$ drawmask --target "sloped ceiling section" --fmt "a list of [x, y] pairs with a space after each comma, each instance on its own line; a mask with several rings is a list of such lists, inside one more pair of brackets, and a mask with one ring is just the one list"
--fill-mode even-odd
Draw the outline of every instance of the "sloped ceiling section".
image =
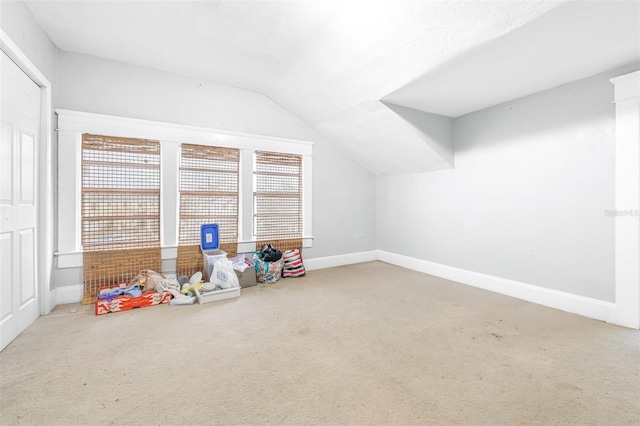
[[474, 49], [426, 73], [414, 81], [384, 97], [385, 101], [425, 111], [456, 117], [612, 69], [640, 61], [640, 1], [588, 1], [584, 2], [569, 2], [560, 6], [529, 23], [491, 42]]
[[[28, 1], [31, 11], [58, 48], [119, 61], [263, 93], [306, 122], [325, 139], [340, 146], [374, 174], [381, 175], [436, 170], [451, 167], [453, 163], [443, 141], [435, 141], [428, 124], [444, 120], [421, 112], [452, 117], [527, 93], [574, 79], [588, 52], [592, 56], [589, 63], [611, 68], [608, 63], [624, 61], [629, 49], [615, 54], [584, 50], [581, 37], [567, 37], [589, 2], [539, 1], [480, 1], [344, 0], [279, 2], [261, 1], [179, 1], [110, 2], [106, 1]], [[477, 85], [486, 85], [486, 76], [508, 76], [504, 90], [485, 90]], [[568, 49], [576, 66], [563, 71], [545, 61], [567, 56]], [[540, 55], [536, 43], [543, 40], [543, 49], [553, 49], [559, 36], [564, 54]], [[593, 12], [603, 14], [596, 27], [608, 22], [607, 14], [616, 5]], [[513, 61], [526, 64], [526, 70], [506, 66], [510, 56], [516, 54]], [[594, 45], [600, 50], [612, 50], [608, 41]], [[495, 63], [496, 51], [508, 59]], [[553, 17], [546, 25], [528, 26]], [[628, 5], [624, 11], [614, 16], [614, 20], [629, 12]], [[541, 85], [531, 85], [531, 79], [541, 80]], [[512, 33], [520, 36], [500, 42]], [[626, 37], [627, 29], [619, 34], [619, 39]], [[485, 78], [476, 78], [477, 68]], [[588, 20], [582, 27], [593, 26]], [[498, 67], [506, 67], [502, 75]]]
[[448, 166], [453, 167], [454, 163], [453, 124], [453, 119], [449, 117], [425, 112], [418, 110], [397, 105], [383, 101], [382, 103], [401, 118], [406, 125], [422, 138], [424, 142], [434, 150], [437, 155], [445, 161]]

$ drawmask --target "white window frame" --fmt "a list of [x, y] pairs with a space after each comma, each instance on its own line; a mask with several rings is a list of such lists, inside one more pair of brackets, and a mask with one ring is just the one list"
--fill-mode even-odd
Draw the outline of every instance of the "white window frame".
[[255, 248], [253, 225], [253, 157], [255, 151], [267, 151], [303, 155], [303, 247], [312, 247], [312, 142], [227, 131], [215, 129], [59, 109], [55, 109], [58, 119], [58, 181], [57, 250], [56, 255], [58, 268], [82, 267], [81, 226], [81, 142], [83, 133], [99, 134], [113, 136], [159, 140], [161, 144], [161, 237], [162, 259], [173, 259], [177, 257], [179, 193], [178, 189], [180, 144], [184, 143], [240, 149], [240, 159], [238, 253], [254, 252]]

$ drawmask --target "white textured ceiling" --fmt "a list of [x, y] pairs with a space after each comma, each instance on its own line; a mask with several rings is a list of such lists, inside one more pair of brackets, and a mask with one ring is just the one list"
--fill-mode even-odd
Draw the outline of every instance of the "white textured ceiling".
[[[208, 1], [145, 1], [141, 2], [63, 1], [27, 1], [34, 15], [58, 48], [115, 60], [261, 92], [303, 120], [326, 139], [337, 144], [375, 174], [419, 172], [449, 167], [417, 132], [379, 100], [444, 115], [456, 116], [617, 66], [638, 60], [638, 47], [627, 40], [629, 32], [638, 31], [638, 14], [628, 20], [629, 10], [638, 7], [636, 1], [621, 5], [608, 2], [593, 9], [593, 2], [531, 1], [348, 1]], [[624, 22], [622, 31], [609, 25], [609, 20]], [[612, 27], [617, 37], [604, 37]], [[618, 50], [616, 42], [626, 46]]]
[[640, 1], [617, 2], [590, 1], [586, 2], [570, 2], [494, 41], [481, 46], [464, 55], [456, 58], [425, 74], [413, 82], [386, 96], [385, 101], [429, 112], [456, 117], [618, 67], [640, 61]]

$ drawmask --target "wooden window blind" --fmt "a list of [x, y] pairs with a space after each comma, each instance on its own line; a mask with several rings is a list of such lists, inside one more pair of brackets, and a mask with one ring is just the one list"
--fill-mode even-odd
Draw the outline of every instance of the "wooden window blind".
[[239, 165], [240, 151], [235, 149], [185, 144], [182, 144], [180, 166], [180, 208], [179, 229], [178, 272], [189, 275], [202, 268], [202, 255], [200, 251], [200, 229], [202, 224], [217, 223], [219, 228], [220, 247], [229, 254], [234, 255], [237, 250], [238, 230], [238, 217]]
[[257, 239], [257, 248], [268, 242], [273, 244], [279, 249], [301, 248], [303, 225], [302, 159], [301, 155], [256, 151], [255, 155], [254, 178], [254, 228]]
[[160, 145], [158, 141], [83, 134], [82, 141], [82, 167], [81, 238], [83, 251], [84, 292], [83, 304], [94, 303], [101, 287], [112, 287], [120, 282], [128, 282], [143, 269], [161, 270], [160, 242]]
[[82, 142], [82, 246], [84, 251], [94, 251], [115, 250], [160, 246], [160, 144], [156, 141], [84, 134]]
[[183, 144], [181, 150], [180, 177], [180, 212], [179, 245], [200, 244], [200, 225], [210, 223], [218, 223], [221, 243], [237, 243], [238, 231], [239, 150], [234, 149]]

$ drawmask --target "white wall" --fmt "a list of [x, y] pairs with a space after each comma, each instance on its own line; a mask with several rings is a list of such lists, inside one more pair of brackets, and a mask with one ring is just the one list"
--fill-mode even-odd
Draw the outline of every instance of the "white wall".
[[[310, 258], [374, 250], [376, 242], [375, 209], [375, 177], [318, 135], [300, 120], [263, 95], [253, 92], [117, 62], [65, 51], [58, 51], [58, 95], [56, 104], [58, 108], [151, 120], [311, 141], [315, 143], [313, 160], [313, 247], [304, 250], [304, 258]], [[82, 268], [67, 268], [54, 270], [54, 279], [57, 286], [77, 285], [82, 282]]]
[[56, 48], [49, 38], [36, 21], [28, 8], [23, 2], [13, 1], [2, 1], [0, 4], [0, 26], [3, 30], [31, 61], [48, 80], [53, 84], [55, 80], [56, 58]]
[[377, 185], [378, 249], [436, 263], [609, 302], [614, 301], [614, 220], [604, 212], [614, 208], [614, 124], [613, 87], [607, 78], [624, 73], [618, 69], [461, 117], [454, 121], [455, 169], [421, 174], [380, 177]]
[[56, 107], [66, 109], [212, 128], [257, 134], [301, 139], [314, 141], [319, 137], [301, 121], [268, 98], [258, 93], [118, 62], [60, 50], [58, 57], [58, 76], [59, 94]]
[[306, 259], [369, 251], [376, 249], [376, 178], [344, 153], [325, 143], [314, 145], [313, 164], [313, 224], [314, 240], [313, 247], [305, 250], [303, 254]]

